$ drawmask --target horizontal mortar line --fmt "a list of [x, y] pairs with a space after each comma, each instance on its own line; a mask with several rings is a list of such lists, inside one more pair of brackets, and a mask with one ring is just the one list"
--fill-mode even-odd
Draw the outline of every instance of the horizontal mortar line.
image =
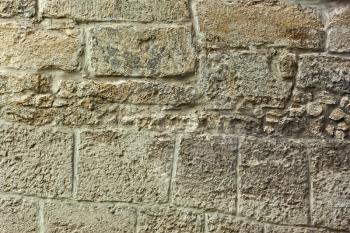
[[173, 208], [180, 211], [191, 211], [197, 214], [206, 214], [204, 215], [212, 214], [216, 214], [230, 216], [234, 217], [235, 219], [247, 221], [252, 223], [261, 224], [265, 224], [274, 226], [291, 227], [297, 227], [311, 229], [329, 230], [331, 231], [343, 233], [345, 231], [326, 227], [312, 226], [303, 224], [297, 225], [286, 224], [280, 223], [275, 223], [267, 221], [258, 221], [255, 219], [247, 217], [243, 217], [234, 215], [235, 214], [219, 211], [209, 211], [209, 210], [192, 207], [187, 207], [174, 205], [170, 203], [135, 203], [119, 201], [98, 201], [80, 200], [76, 200], [69, 198], [58, 198], [42, 197], [38, 197], [33, 195], [21, 194], [12, 193], [0, 192], [0, 198], [11, 198], [28, 199], [28, 200], [32, 199], [37, 202], [44, 201], [44, 204], [48, 203], [75, 204], [89, 205], [104, 206], [113, 205], [119, 207], [140, 209], [155, 208]]
[[98, 27], [115, 26], [138, 26], [159, 27], [178, 28], [176, 27], [190, 26], [192, 25], [191, 21], [168, 22], [152, 22], [132, 21], [121, 21], [118, 20], [114, 21], [74, 21], [76, 22], [78, 26], [83, 26], [88, 28], [98, 26]]

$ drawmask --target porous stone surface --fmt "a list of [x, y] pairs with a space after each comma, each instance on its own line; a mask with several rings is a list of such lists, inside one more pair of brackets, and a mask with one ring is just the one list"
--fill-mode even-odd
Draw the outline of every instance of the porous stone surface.
[[127, 26], [111, 27], [94, 27], [89, 30], [88, 39], [89, 52], [91, 57], [89, 61], [91, 67], [91, 71], [98, 75], [113, 75], [136, 76], [172, 76], [194, 72], [195, 59], [191, 42], [191, 34], [190, 27], [184, 26], [167, 27], [161, 26], [143, 27], [145, 26]]
[[263, 221], [290, 224], [306, 224], [308, 213], [308, 197], [309, 193], [308, 184], [308, 163], [306, 149], [302, 144], [295, 141], [287, 140], [265, 140], [252, 137], [249, 137], [244, 139], [240, 146], [240, 156], [239, 173], [241, 181], [239, 185], [240, 202], [238, 207], [241, 215]]
[[35, 0], [2, 0], [0, 3], [0, 17], [11, 17], [19, 15], [26, 17], [30, 17], [34, 15], [35, 13], [35, 7], [36, 5]]
[[37, 210], [38, 208], [36, 203], [32, 201], [28, 200], [24, 200], [19, 198], [11, 198], [7, 197], [3, 198], [3, 196], [0, 200], [0, 232], [12, 233], [16, 233], [20, 232], [25, 233], [34, 233], [38, 232], [39, 228], [37, 224], [38, 213]]
[[72, 168], [71, 159], [73, 151], [73, 141], [72, 134], [49, 129], [40, 129], [17, 126], [10, 126], [1, 124], [0, 131], [0, 188], [1, 192], [7, 192], [46, 197], [67, 197], [71, 196], [71, 177], [72, 175], [71, 166]]
[[181, 141], [179, 147], [176, 171], [176, 175], [173, 181], [174, 202], [180, 206], [187, 206], [211, 209], [215, 209], [223, 211], [232, 212], [236, 210], [236, 183], [237, 151], [238, 147], [237, 138], [231, 137], [210, 136], [206, 135], [197, 136], [187, 135]]
[[311, 182], [313, 194], [312, 197], [311, 215], [312, 223], [315, 225], [320, 225], [335, 229], [340, 229], [346, 231], [350, 231], [349, 193], [350, 195], [350, 155], [349, 157], [350, 144], [343, 142], [325, 142], [321, 144], [316, 142], [312, 144], [310, 149], [311, 171]]
[[23, 23], [5, 23], [0, 23], [0, 39], [2, 42], [0, 45], [0, 65], [5, 67], [29, 69], [31, 68], [35, 69], [54, 68], [70, 71], [77, 70], [79, 63], [78, 55], [79, 56], [81, 48], [81, 42], [79, 36], [79, 30], [75, 29], [64, 29], [46, 30], [38, 25]]
[[0, 0], [0, 233], [34, 232], [39, 233], [93, 233], [97, 232], [152, 233], [350, 233], [350, 174], [349, 170], [350, 106], [350, 0]]
[[229, 215], [218, 214], [217, 213], [213, 214], [209, 214], [205, 217], [207, 217], [208, 231], [210, 233], [236, 233], [234, 232], [241, 233], [259, 233], [263, 232], [263, 224], [258, 223], [247, 220], [238, 217], [234, 217]]
[[111, 205], [95, 205], [64, 203], [45, 203], [44, 208], [45, 216], [44, 221], [46, 230], [44, 231], [48, 233], [65, 232], [88, 233], [102, 232], [133, 233], [136, 222], [136, 213], [134, 209], [118, 207]]
[[146, 22], [151, 22], [156, 21], [160, 22], [165, 21], [184, 21], [189, 19], [188, 1], [184, 0], [171, 1], [165, 0], [135, 0], [131, 1], [123, 0], [112, 1], [108, 0], [97, 1], [89, 0], [82, 1], [78, 0], [39, 0], [41, 12], [45, 17], [67, 17], [79, 20], [90, 21], [101, 20], [99, 21], [114, 20], [126, 20]]
[[307, 9], [294, 5], [281, 3], [280, 1], [230, 1], [220, 0], [216, 1], [206, 0], [198, 0], [197, 7], [200, 31], [204, 36], [204, 44], [208, 47], [247, 47], [253, 45], [272, 44], [270, 45], [318, 49], [322, 47], [324, 40], [323, 24], [319, 13], [309, 8]]
[[179, 232], [198, 233], [202, 232], [202, 225], [203, 219], [202, 215], [196, 212], [188, 210], [177, 210], [173, 208], [164, 207], [162, 208], [142, 208], [138, 216], [137, 233], [147, 233], [149, 232], [160, 233], [164, 232], [175, 233]]
[[124, 131], [108, 131], [94, 132], [88, 131], [81, 134], [81, 142], [79, 147], [78, 188], [78, 198], [84, 200], [122, 201], [125, 202], [155, 202], [162, 203], [167, 201], [170, 182], [171, 164], [175, 140], [168, 136], [155, 133]]

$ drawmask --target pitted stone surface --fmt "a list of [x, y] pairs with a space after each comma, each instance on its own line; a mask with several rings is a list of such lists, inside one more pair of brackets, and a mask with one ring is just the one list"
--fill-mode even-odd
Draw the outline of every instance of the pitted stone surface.
[[[185, 206], [198, 207], [208, 209], [215, 209], [230, 212], [234, 212], [236, 207], [236, 180], [237, 146], [237, 138], [226, 136], [205, 136], [207, 135], [198, 136], [188, 135], [182, 139], [179, 148], [176, 175], [173, 181], [174, 184], [173, 189], [174, 196], [173, 198], [176, 205]], [[200, 180], [202, 182], [196, 182]]]
[[30, 17], [34, 15], [35, 13], [35, 4], [36, 6], [35, 0], [1, 0], [0, 5], [0, 17], [11, 17], [19, 15], [26, 17]]
[[102, 20], [100, 21], [113, 20], [140, 21], [144, 22], [161, 21], [183, 21], [189, 19], [188, 1], [184, 0], [169, 1], [167, 0], [132, 0], [134, 1], [122, 0], [113, 1], [107, 0], [102, 0], [98, 1], [88, 0], [83, 1], [77, 0], [39, 0], [43, 16], [52, 17], [67, 17], [87, 21]]
[[308, 216], [308, 162], [306, 148], [303, 144], [290, 140], [274, 140], [260, 139], [252, 137], [246, 137], [240, 145], [240, 157], [239, 172], [241, 181], [239, 185], [240, 200], [239, 209], [242, 216], [253, 218], [262, 221], [289, 224], [306, 224]]
[[13, 233], [37, 233], [39, 229], [38, 224], [37, 226], [38, 213], [37, 211], [38, 207], [36, 203], [29, 200], [25, 200], [17, 198], [0, 198], [0, 232]]
[[155, 202], [162, 203], [168, 201], [168, 193], [170, 182], [170, 166], [175, 142], [171, 137], [155, 133], [151, 133], [134, 131], [112, 131], [92, 132], [88, 131], [81, 134], [81, 141], [79, 149], [78, 186], [78, 198], [84, 200], [116, 201], [131, 202]]
[[46, 197], [67, 197], [71, 196], [71, 186], [72, 166], [71, 161], [73, 150], [73, 138], [71, 133], [65, 133], [51, 129], [37, 129], [29, 127], [17, 127], [0, 124], [0, 192], [7, 192]]
[[91, 67], [91, 71], [97, 75], [113, 75], [136, 76], [171, 76], [184, 74], [194, 72], [195, 61], [192, 43], [190, 27], [186, 26], [164, 27], [166, 26], [153, 26], [149, 27], [141, 26], [127, 26], [111, 27], [95, 27], [90, 29], [88, 35], [88, 44], [91, 57], [89, 63]]
[[134, 228], [136, 221], [136, 211], [129, 208], [123, 208], [110, 205], [106, 205], [100, 206], [96, 205], [61, 203], [45, 203], [44, 208], [45, 217], [44, 222], [46, 226], [46, 232], [49, 233], [65, 232], [86, 233], [106, 232], [121, 233], [134, 233]]

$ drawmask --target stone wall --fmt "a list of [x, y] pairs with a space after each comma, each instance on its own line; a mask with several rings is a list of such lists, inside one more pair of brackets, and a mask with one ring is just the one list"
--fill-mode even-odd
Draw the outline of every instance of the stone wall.
[[350, 233], [350, 8], [349, 1], [233, 0], [0, 0], [0, 233], [95, 233], [100, 232], [151, 233]]

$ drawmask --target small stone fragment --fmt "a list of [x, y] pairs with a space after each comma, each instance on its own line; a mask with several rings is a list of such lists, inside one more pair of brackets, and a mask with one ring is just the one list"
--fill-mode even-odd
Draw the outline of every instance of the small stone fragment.
[[345, 115], [344, 111], [339, 108], [336, 108], [336, 109], [332, 111], [329, 117], [331, 119], [335, 121], [338, 121], [344, 118], [346, 114]]
[[322, 114], [323, 110], [323, 106], [320, 103], [314, 102], [307, 104], [307, 113], [312, 116], [316, 117]]
[[325, 131], [331, 136], [335, 135], [334, 134], [335, 128], [333, 125], [328, 124], [325, 128]]

